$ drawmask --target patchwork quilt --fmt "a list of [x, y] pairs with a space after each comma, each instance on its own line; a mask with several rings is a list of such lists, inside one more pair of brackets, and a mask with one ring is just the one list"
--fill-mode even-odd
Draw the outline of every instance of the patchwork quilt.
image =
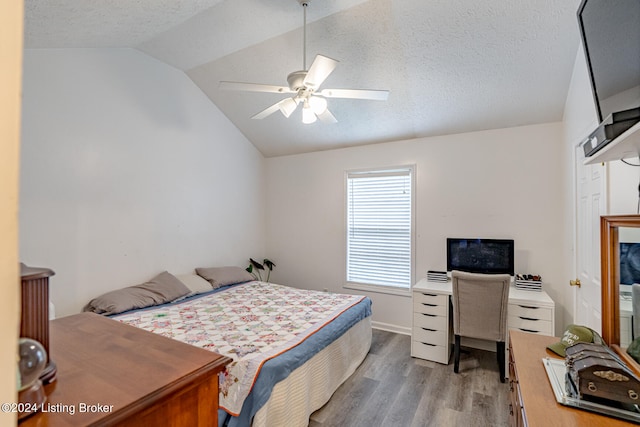
[[253, 281], [224, 289], [219, 292], [178, 303], [114, 316], [116, 320], [171, 338], [225, 355], [233, 359], [220, 379], [220, 406], [231, 415], [238, 416], [245, 399], [251, 390], [263, 364], [268, 360], [298, 345], [346, 310], [363, 300], [363, 296], [350, 295], [304, 290], [262, 282]]

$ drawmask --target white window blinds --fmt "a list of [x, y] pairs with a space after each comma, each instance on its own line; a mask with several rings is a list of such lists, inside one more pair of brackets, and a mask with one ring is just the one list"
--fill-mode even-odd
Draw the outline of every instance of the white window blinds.
[[410, 288], [412, 277], [412, 168], [362, 172], [347, 172], [347, 282], [406, 288]]

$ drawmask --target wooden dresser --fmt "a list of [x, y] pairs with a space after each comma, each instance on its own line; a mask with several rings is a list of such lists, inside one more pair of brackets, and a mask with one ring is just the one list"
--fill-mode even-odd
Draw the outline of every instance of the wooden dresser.
[[[55, 274], [52, 270], [45, 268], [29, 267], [21, 263], [21, 322], [20, 337], [24, 337], [31, 338], [41, 343], [47, 352], [50, 353], [49, 342], [49, 278]], [[53, 357], [49, 357], [47, 365], [39, 378], [46, 384], [55, 380], [56, 372], [56, 367]]]
[[142, 426], [217, 426], [218, 396], [218, 375], [231, 360], [227, 357], [189, 345], [91, 313], [84, 313], [50, 321], [50, 348], [57, 365], [57, 380], [44, 388], [48, 398], [43, 408], [49, 412], [41, 411], [19, 422], [20, 427], [43, 426]]
[[547, 345], [559, 341], [557, 337], [545, 336], [511, 330], [509, 344], [510, 348], [509, 355], [510, 384], [511, 396], [510, 409], [512, 426], [568, 426], [611, 427], [636, 425], [629, 422], [561, 405], [557, 403], [541, 359], [547, 357], [561, 358], [550, 351], [546, 350]]

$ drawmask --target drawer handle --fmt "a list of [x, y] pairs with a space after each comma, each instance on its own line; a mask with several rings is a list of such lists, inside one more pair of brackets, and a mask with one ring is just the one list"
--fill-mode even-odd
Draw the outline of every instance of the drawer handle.
[[519, 307], [527, 309], [531, 309], [536, 310], [534, 309], [538, 309], [541, 307], [531, 306], [519, 305]]
[[422, 344], [430, 346], [436, 346], [435, 344], [425, 343], [427, 342], [421, 342]]
[[435, 307], [439, 306], [437, 304], [421, 303], [422, 305], [431, 307]]
[[422, 327], [423, 330], [433, 332], [437, 331], [438, 330], [426, 328]]
[[534, 321], [539, 321], [540, 319], [526, 317], [520, 316], [518, 317], [523, 320]]
[[436, 294], [422, 293], [422, 295], [427, 296], [433, 297], [437, 297], [438, 295]]
[[432, 317], [436, 317], [438, 316], [433, 314], [421, 313], [425, 316]]
[[523, 328], [519, 328], [519, 330], [526, 332], [535, 333], [539, 333], [539, 331], [535, 330], [527, 329]]

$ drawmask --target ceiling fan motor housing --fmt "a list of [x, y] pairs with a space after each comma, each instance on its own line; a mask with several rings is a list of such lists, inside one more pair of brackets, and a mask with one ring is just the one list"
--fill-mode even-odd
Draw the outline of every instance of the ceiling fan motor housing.
[[297, 91], [305, 87], [304, 81], [307, 75], [307, 71], [303, 70], [295, 71], [289, 74], [287, 80], [289, 87], [292, 91]]
[[296, 100], [307, 99], [315, 92], [315, 88], [305, 83], [305, 79], [308, 73], [309, 72], [305, 70], [301, 70], [290, 73], [287, 78], [288, 84], [291, 91], [297, 92]]

